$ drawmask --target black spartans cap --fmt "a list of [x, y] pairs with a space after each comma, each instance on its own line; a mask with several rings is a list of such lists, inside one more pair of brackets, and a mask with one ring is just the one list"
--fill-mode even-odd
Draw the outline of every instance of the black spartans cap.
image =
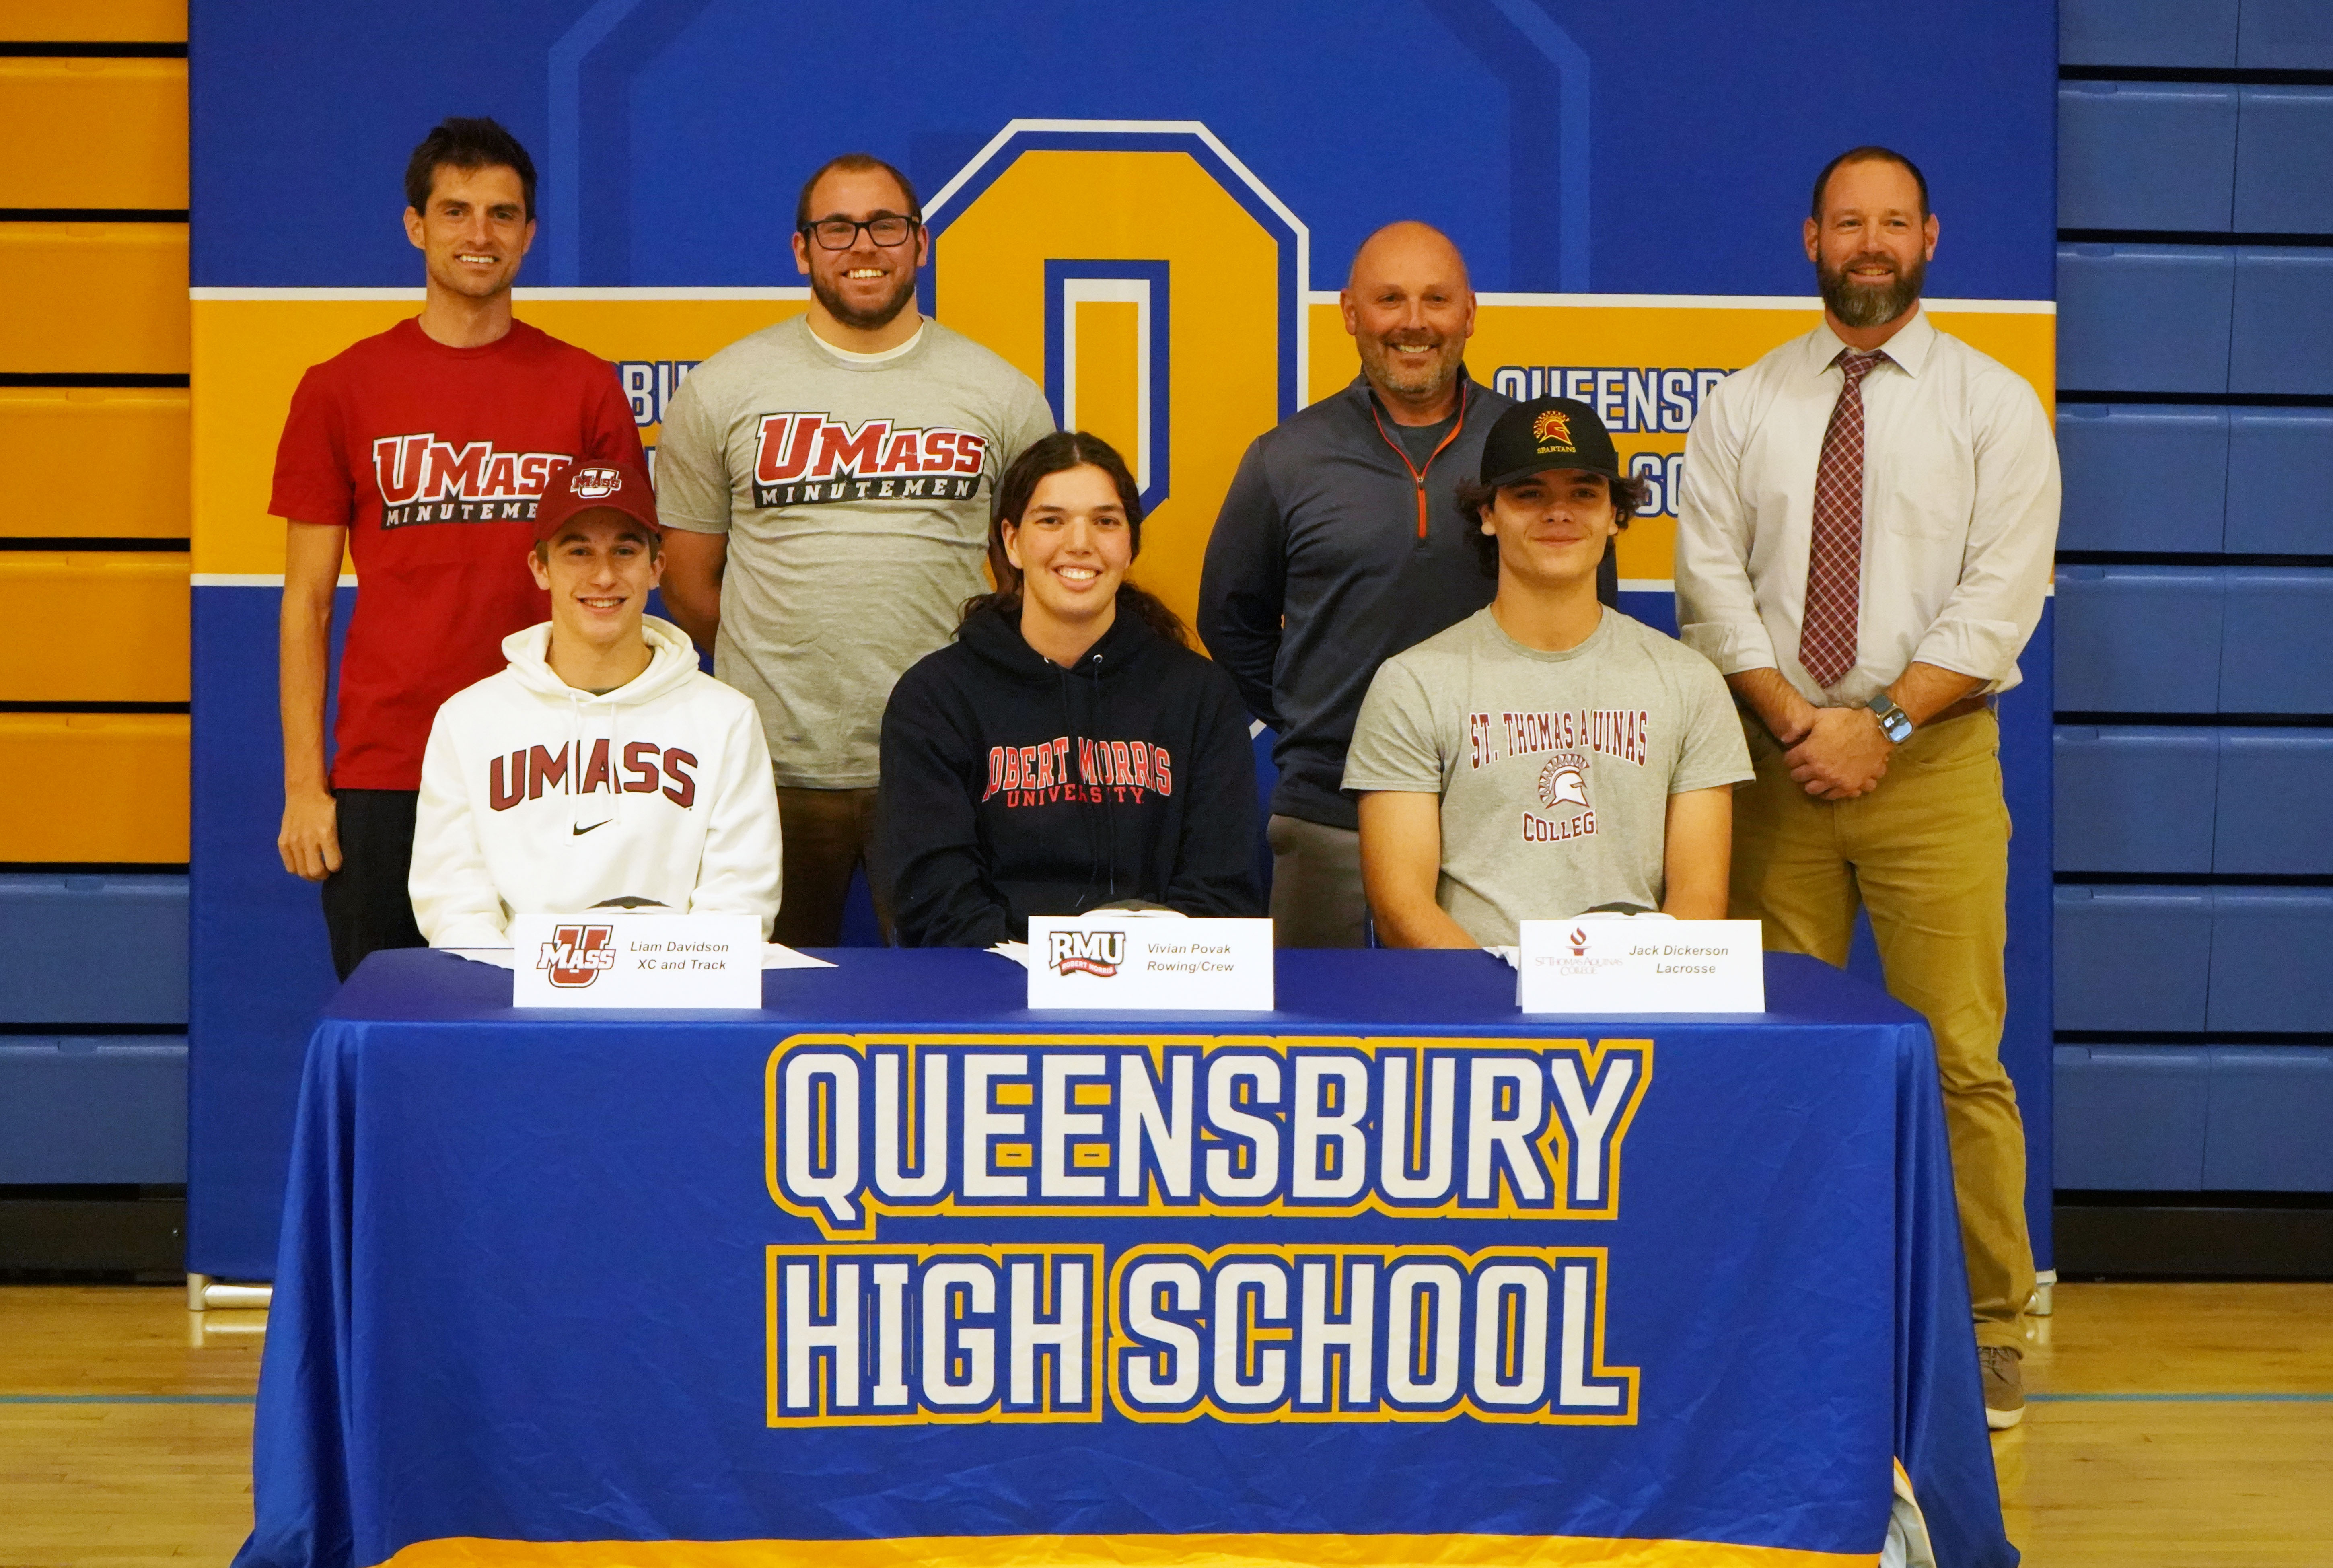
[[1502, 415], [1489, 431], [1483, 450], [1480, 483], [1493, 488], [1512, 484], [1535, 474], [1556, 469], [1578, 469], [1603, 475], [1610, 480], [1622, 477], [1616, 448], [1602, 421], [1588, 404], [1566, 398], [1544, 398], [1518, 404]]

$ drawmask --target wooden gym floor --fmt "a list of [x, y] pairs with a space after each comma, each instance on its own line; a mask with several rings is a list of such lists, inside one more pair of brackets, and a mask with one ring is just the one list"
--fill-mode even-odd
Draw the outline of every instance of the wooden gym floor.
[[[2266, 1568], [2333, 1563], [2333, 1284], [2064, 1284], [2026, 1360], [2030, 1408], [2023, 1426], [1992, 1439], [2011, 1534], [2031, 1568]], [[215, 1313], [195, 1320], [172, 1288], [0, 1286], [0, 1568], [226, 1563], [250, 1526], [249, 1448], [262, 1314]]]

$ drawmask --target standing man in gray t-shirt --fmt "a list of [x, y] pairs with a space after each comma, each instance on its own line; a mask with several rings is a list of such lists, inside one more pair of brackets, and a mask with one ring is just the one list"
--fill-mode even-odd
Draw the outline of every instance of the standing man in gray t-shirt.
[[1348, 754], [1342, 786], [1358, 794], [1362, 877], [1379, 934], [1392, 947], [1512, 945], [1522, 919], [1564, 919], [1614, 904], [1710, 919], [1726, 915], [1733, 786], [1753, 776], [1725, 683], [1704, 658], [1598, 601], [1598, 564], [1643, 495], [1641, 483], [1622, 474], [1608, 434], [1586, 403], [1546, 398], [1508, 409], [1487, 434], [1479, 484], [1461, 486], [1460, 504], [1479, 519], [1481, 555], [1498, 582], [1491, 606], [1381, 665], [1364, 700]]
[[[799, 199], [793, 255], [813, 293], [809, 313], [740, 340], [696, 368], [667, 411], [657, 464], [660, 519], [667, 530], [665, 602], [674, 620], [715, 657], [716, 676], [756, 701], [773, 759], [782, 832], [783, 887], [773, 940], [800, 947], [834, 944], [852, 871], [866, 862], [873, 834], [880, 717], [898, 675], [949, 640], [965, 600], [982, 592], [990, 493], [1010, 462], [1055, 426], [1040, 389], [997, 355], [917, 313], [914, 284], [929, 247], [914, 188], [901, 172], [868, 154], [848, 154], [813, 173]], [[870, 869], [869, 884], [888, 933], [888, 889]]]

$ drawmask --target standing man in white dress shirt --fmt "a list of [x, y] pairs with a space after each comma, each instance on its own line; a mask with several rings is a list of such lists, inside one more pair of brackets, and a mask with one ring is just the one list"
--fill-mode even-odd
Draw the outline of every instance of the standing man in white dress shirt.
[[1715, 661], [1741, 705], [1757, 779], [1736, 795], [1732, 913], [1764, 920], [1766, 946], [1846, 964], [1858, 903], [1868, 910], [1891, 993], [1928, 1018], [1936, 1044], [1990, 1426], [2006, 1429], [2022, 1417], [2021, 1345], [2034, 1274], [2023, 1209], [2024, 1139], [2013, 1086], [2001, 1065], [2008, 832], [1991, 697], [2020, 681], [2016, 659], [2040, 619], [2054, 551], [2060, 484], [2051, 428], [2034, 390], [2018, 374], [1935, 328], [1920, 309], [1924, 274], [1939, 236], [1924, 176], [1900, 153], [1868, 146], [1842, 154], [1819, 176], [1803, 239], [1825, 302], [1824, 322], [1715, 387], [1689, 435], [1675, 564], [1681, 639]]

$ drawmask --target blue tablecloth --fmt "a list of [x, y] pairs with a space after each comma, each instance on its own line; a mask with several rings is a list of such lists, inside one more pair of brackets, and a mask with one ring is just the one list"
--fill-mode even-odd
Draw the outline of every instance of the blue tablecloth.
[[[1925, 1024], [1882, 994], [1809, 959], [1769, 956], [1769, 1013], [1746, 1018], [1522, 1019], [1509, 969], [1483, 954], [1283, 952], [1277, 1012], [1267, 1015], [1031, 1015], [1018, 968], [979, 952], [846, 950], [833, 969], [770, 973], [763, 1012], [671, 1015], [513, 1011], [508, 974], [429, 951], [375, 954], [340, 994], [310, 1045], [254, 1436], [256, 1527], [241, 1565], [743, 1564], [1270, 1562], [1841, 1563], [1874, 1562], [1886, 1534], [1894, 1460], [1910, 1475], [1944, 1568], [2009, 1565], [1979, 1389], [1932, 1050]], [[1069, 1174], [1112, 1176], [1110, 1140], [1041, 1133], [1040, 1121], [1089, 1132], [1154, 1099], [1143, 1198], [1051, 1204], [974, 1192], [1078, 1189]], [[916, 1165], [932, 1131], [898, 1096], [950, 1060], [956, 1171]], [[1392, 1153], [1361, 1139], [1393, 1087], [1413, 1091]], [[1176, 1126], [1209, 1193], [1176, 1198]], [[1444, 1198], [1408, 1209], [1391, 1192], [1428, 1188], [1440, 1136]], [[965, 1078], [979, 1073], [981, 1130], [967, 1142]], [[1349, 1327], [1364, 1297], [1376, 1303], [1373, 1349]]]

